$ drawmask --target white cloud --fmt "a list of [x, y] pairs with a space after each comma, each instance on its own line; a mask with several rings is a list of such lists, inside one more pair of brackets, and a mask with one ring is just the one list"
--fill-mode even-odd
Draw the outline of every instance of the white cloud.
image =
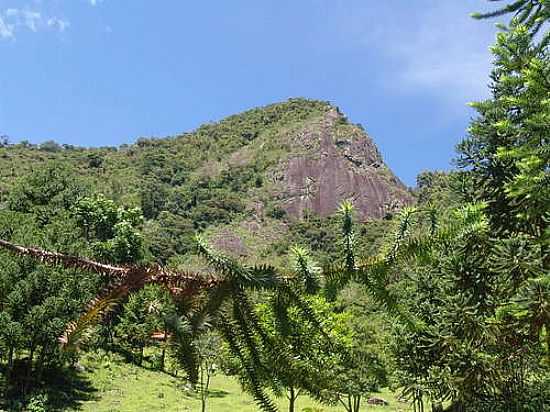
[[103, 2], [103, 0], [88, 0], [90, 4], [90, 5], [95, 6]]
[[38, 10], [9, 8], [3, 11], [0, 11], [0, 39], [15, 39], [16, 32], [22, 29], [26, 29], [35, 32], [48, 29], [63, 32], [70, 26], [69, 22], [63, 19], [53, 16], [45, 17]]
[[42, 22], [42, 17], [40, 12], [28, 10], [9, 8], [4, 13], [6, 19], [10, 19], [15, 27], [19, 26], [23, 26], [34, 32], [38, 31], [37, 30], [37, 26]]
[[40, 13], [39, 12], [29, 11], [24, 11], [23, 14], [24, 23], [27, 28], [34, 32], [38, 31], [37, 30], [37, 24], [41, 23], [42, 21], [42, 17]]
[[457, 99], [466, 99], [479, 98], [486, 94], [486, 85], [490, 68], [490, 55], [487, 49], [494, 35], [489, 35], [481, 23], [471, 20], [467, 16], [459, 17], [457, 9], [448, 3], [443, 3], [429, 12], [422, 15], [408, 34], [408, 39], [399, 39], [388, 51], [390, 55], [400, 61], [402, 65], [398, 77], [402, 83], [411, 87], [422, 87], [444, 93], [446, 98]]
[[382, 3], [374, 9], [371, 5], [364, 6], [358, 14], [356, 8], [352, 14], [347, 8], [347, 15], [340, 14], [339, 30], [347, 42], [376, 56], [381, 60], [372, 64], [379, 64], [384, 71], [382, 79], [392, 79], [386, 84], [391, 90], [406, 93], [430, 93], [455, 103], [459, 101], [463, 103], [486, 95], [491, 59], [488, 49], [494, 40], [495, 32], [492, 22], [481, 22], [471, 19], [468, 13], [477, 9], [479, 5], [476, 1], [468, 0], [462, 2], [440, 1], [423, 1], [424, 5], [397, 8], [394, 2]]
[[64, 32], [69, 26], [70, 28], [70, 22], [54, 17], [52, 17], [47, 20], [47, 25], [50, 27], [56, 28], [59, 32]]
[[0, 16], [0, 39], [10, 39], [14, 37], [14, 29], [13, 25], [6, 23], [1, 15]]

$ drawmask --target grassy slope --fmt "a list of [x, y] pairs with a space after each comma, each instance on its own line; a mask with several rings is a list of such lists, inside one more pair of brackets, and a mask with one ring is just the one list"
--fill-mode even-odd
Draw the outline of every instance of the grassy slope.
[[[194, 393], [185, 388], [184, 381], [167, 374], [138, 367], [124, 362], [110, 355], [103, 361], [99, 358], [86, 357], [82, 363], [85, 367], [84, 379], [88, 381], [91, 388], [88, 399], [83, 401], [78, 408], [72, 409], [88, 412], [135, 412], [146, 411], [151, 412], [160, 411], [173, 412], [196, 411], [200, 410], [200, 401]], [[236, 411], [249, 412], [258, 411], [250, 396], [241, 392], [238, 382], [231, 378], [220, 375], [214, 378], [211, 385], [212, 393], [208, 406], [208, 410], [214, 412], [232, 412]], [[398, 402], [391, 393], [385, 391], [376, 395], [389, 401], [390, 405], [386, 407], [363, 406], [365, 410], [394, 412], [406, 410], [406, 405]], [[343, 411], [343, 407], [329, 407], [320, 405], [305, 396], [298, 399], [296, 411], [301, 411], [308, 408], [316, 412], [330, 412]], [[287, 407], [286, 399], [279, 399], [278, 404], [281, 411], [285, 411]]]

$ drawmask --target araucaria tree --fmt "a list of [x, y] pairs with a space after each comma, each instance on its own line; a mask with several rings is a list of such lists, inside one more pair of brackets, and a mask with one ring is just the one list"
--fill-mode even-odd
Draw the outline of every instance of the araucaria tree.
[[[548, 20], [548, 4], [544, 1], [518, 1], [502, 11], [519, 13], [505, 30], [499, 33], [494, 47], [495, 65], [491, 78], [491, 99], [472, 104], [479, 114], [470, 127], [468, 137], [458, 146], [460, 173], [452, 178], [460, 181], [461, 195], [471, 204], [460, 208], [435, 225], [437, 213], [431, 209], [404, 212], [400, 219], [410, 228], [399, 232], [404, 238], [397, 253], [396, 268], [400, 268], [397, 287], [413, 323], [408, 326], [403, 322], [397, 329], [394, 348], [400, 381], [420, 411], [428, 398], [437, 409], [443, 401], [451, 401], [453, 411], [507, 411], [548, 410], [550, 394], [549, 369], [550, 339], [550, 257], [549, 253], [550, 189], [550, 65], [547, 33], [542, 29]], [[411, 228], [409, 224], [416, 220], [418, 224]], [[426, 220], [412, 219], [424, 215]]]

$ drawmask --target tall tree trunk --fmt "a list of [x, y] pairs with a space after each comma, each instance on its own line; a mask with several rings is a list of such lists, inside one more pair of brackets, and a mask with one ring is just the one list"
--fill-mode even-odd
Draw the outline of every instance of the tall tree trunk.
[[167, 332], [167, 326], [165, 322], [164, 324], [164, 335], [162, 341], [161, 365], [160, 364], [161, 370], [162, 371], [164, 371], [165, 367], [165, 356], [166, 352]]
[[360, 395], [356, 395], [355, 397], [354, 395], [354, 407], [353, 411], [355, 412], [359, 412], [360, 411], [361, 397]]
[[289, 389], [289, 397], [288, 395], [289, 403], [289, 407], [288, 411], [290, 412], [294, 412], [295, 408], [295, 403], [297, 396], [295, 392], [294, 387], [291, 386]]
[[11, 380], [13, 369], [14, 359], [15, 353], [15, 349], [13, 345], [10, 345], [9, 349], [8, 358], [8, 364], [6, 380], [10, 384]]
[[36, 371], [35, 375], [37, 380], [40, 381], [42, 376], [43, 370], [44, 359], [45, 359], [47, 352], [48, 349], [47, 346], [43, 346], [40, 352], [37, 360]]
[[13, 365], [14, 355], [14, 346], [12, 345], [11, 344], [9, 348], [8, 359], [8, 368], [11, 369]]
[[143, 365], [144, 353], [144, 345], [142, 345], [141, 348], [140, 353], [139, 366], [142, 366]]
[[27, 367], [25, 380], [23, 386], [23, 394], [26, 395], [30, 386], [30, 382], [32, 377], [33, 363], [35, 348], [36, 347], [32, 346], [30, 348], [29, 358]]
[[204, 376], [204, 369], [201, 365], [200, 370], [200, 383], [201, 407], [201, 412], [206, 412], [206, 408], [207, 390], [208, 390], [206, 386], [205, 387]]

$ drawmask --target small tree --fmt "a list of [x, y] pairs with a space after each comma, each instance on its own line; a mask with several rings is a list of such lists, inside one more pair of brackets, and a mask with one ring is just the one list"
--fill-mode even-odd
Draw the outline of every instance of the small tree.
[[[323, 331], [313, 324], [300, 319], [296, 310], [291, 310], [285, 313], [281, 309], [281, 302], [276, 298], [269, 304], [261, 304], [258, 308], [258, 316], [267, 333], [266, 339], [279, 348], [288, 347], [289, 351], [266, 351], [268, 355], [264, 361], [268, 370], [266, 374], [266, 386], [270, 387], [277, 394], [286, 396], [288, 400], [288, 412], [295, 412], [297, 399], [304, 394], [308, 394], [320, 400], [327, 400], [326, 391], [335, 377], [331, 372], [341, 360], [345, 358], [341, 350], [345, 347], [349, 347], [352, 337], [352, 330], [347, 326], [349, 313], [336, 313], [330, 303], [320, 296], [311, 296], [307, 301], [316, 317], [323, 320]], [[291, 350], [294, 355], [292, 361], [286, 359]]]
[[197, 347], [197, 351], [199, 364], [199, 380], [197, 388], [201, 401], [201, 411], [205, 412], [210, 391], [209, 391], [211, 379], [218, 371], [220, 366], [222, 354], [222, 340], [215, 332], [206, 332], [195, 341], [195, 346]]
[[[380, 322], [374, 315], [362, 313], [364, 307], [360, 311], [348, 306], [345, 313], [348, 315], [343, 319], [345, 322], [346, 338], [339, 343], [344, 346], [334, 353], [327, 365], [328, 374], [327, 385], [328, 398], [341, 404], [347, 412], [359, 412], [362, 400], [371, 393], [387, 383], [386, 366], [381, 354], [380, 335]], [[359, 294], [357, 293], [353, 296], [357, 299]]]

